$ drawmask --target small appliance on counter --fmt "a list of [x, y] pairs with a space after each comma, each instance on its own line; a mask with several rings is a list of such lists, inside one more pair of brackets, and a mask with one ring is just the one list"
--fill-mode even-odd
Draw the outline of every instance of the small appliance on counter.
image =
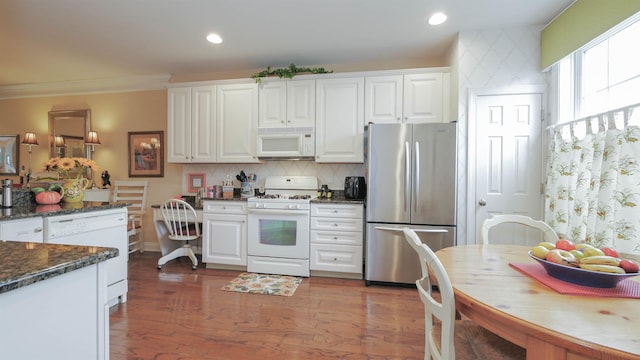
[[365, 199], [367, 187], [366, 186], [365, 177], [359, 176], [345, 176], [344, 194], [346, 198], [350, 199], [361, 200]]

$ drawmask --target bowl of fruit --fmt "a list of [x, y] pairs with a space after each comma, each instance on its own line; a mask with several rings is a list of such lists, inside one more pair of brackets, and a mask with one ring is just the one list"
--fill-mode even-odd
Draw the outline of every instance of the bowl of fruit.
[[560, 280], [579, 285], [601, 288], [614, 288], [621, 280], [640, 275], [638, 262], [631, 259], [621, 257], [616, 250], [610, 247], [598, 248], [588, 244], [573, 244], [570, 240], [561, 239], [554, 244], [550, 242], [543, 242], [534, 247], [528, 252], [529, 256], [541, 264], [549, 275]]

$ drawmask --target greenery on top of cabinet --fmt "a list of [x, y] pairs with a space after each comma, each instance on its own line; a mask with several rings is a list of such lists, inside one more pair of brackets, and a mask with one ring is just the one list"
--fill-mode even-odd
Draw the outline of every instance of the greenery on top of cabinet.
[[295, 75], [303, 73], [322, 74], [333, 73], [333, 71], [327, 71], [324, 67], [319, 68], [297, 67], [292, 63], [289, 67], [283, 68], [272, 69], [269, 65], [266, 70], [253, 74], [251, 77], [255, 79], [256, 83], [260, 83], [262, 77], [274, 76], [278, 76], [280, 78], [285, 78], [292, 79]]

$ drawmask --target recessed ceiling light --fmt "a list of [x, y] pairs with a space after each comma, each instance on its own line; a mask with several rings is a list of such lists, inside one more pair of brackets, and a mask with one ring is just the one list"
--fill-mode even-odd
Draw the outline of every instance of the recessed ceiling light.
[[211, 33], [207, 35], [206, 39], [210, 42], [214, 44], [218, 44], [222, 43], [222, 39], [219, 35], [214, 33]]
[[431, 25], [439, 25], [443, 23], [447, 20], [447, 16], [443, 13], [439, 12], [436, 12], [429, 18], [428, 23]]

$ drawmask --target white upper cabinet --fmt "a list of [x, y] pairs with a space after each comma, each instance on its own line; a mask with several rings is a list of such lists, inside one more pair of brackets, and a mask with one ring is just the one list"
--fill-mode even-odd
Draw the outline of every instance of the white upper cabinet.
[[256, 155], [256, 131], [258, 123], [258, 85], [254, 83], [246, 84], [233, 84], [217, 85], [217, 136], [216, 140], [217, 146], [217, 162], [228, 163], [255, 163], [259, 161]]
[[215, 136], [216, 114], [216, 86], [211, 86], [174, 88], [168, 89], [168, 162], [186, 163], [193, 162], [216, 162]]
[[366, 122], [383, 123], [412, 123], [449, 122], [449, 74], [441, 72], [429, 72], [412, 74], [376, 76], [366, 77], [366, 85], [365, 118]]
[[301, 127], [309, 127], [313, 128], [315, 124], [315, 80], [264, 80], [259, 86], [259, 119], [258, 126], [262, 128]]
[[316, 80], [316, 162], [351, 163], [364, 163], [364, 77], [356, 77], [354, 78], [336, 78]]

